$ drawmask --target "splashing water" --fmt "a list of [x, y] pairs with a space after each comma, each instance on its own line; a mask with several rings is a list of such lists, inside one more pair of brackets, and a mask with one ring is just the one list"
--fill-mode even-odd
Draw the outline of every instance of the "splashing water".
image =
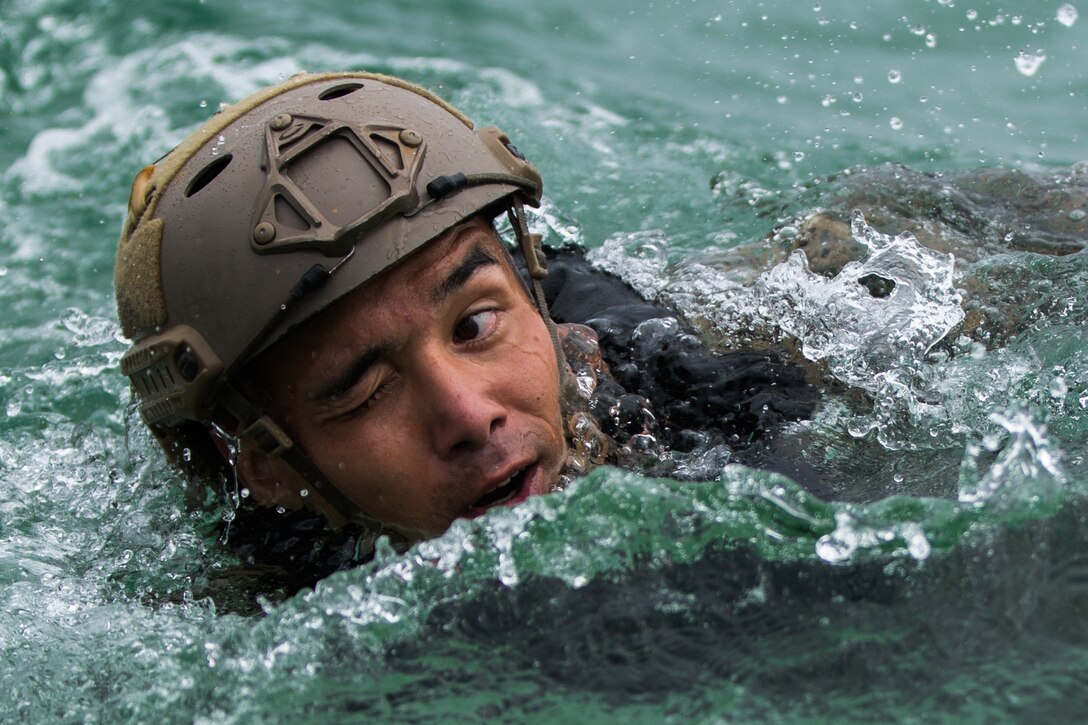
[[1041, 66], [1047, 57], [1044, 50], [1038, 49], [1033, 53], [1021, 50], [1014, 60], [1017, 70], [1023, 75], [1027, 77], [1034, 76]]
[[858, 438], [875, 430], [883, 445], [892, 449], [904, 446], [901, 418], [930, 417], [930, 426], [949, 425], [941, 409], [926, 402], [938, 397], [933, 388], [942, 382], [926, 362], [931, 350], [964, 320], [961, 295], [953, 283], [954, 257], [922, 246], [912, 234], [884, 235], [868, 225], [860, 211], [851, 216], [851, 234], [868, 252], [862, 260], [848, 263], [831, 279], [810, 271], [805, 255], [798, 251], [747, 286], [729, 279], [726, 272], [697, 263], [669, 273], [665, 238], [644, 233], [611, 240], [591, 256], [595, 264], [625, 279], [645, 295], [688, 311], [691, 318], [706, 321], [727, 347], [751, 345], [753, 338], [790, 339], [799, 343], [803, 355], [837, 381], [867, 393], [874, 400], [872, 412], [856, 416], [849, 424], [850, 433]]
[[1072, 27], [1078, 19], [1078, 11], [1072, 4], [1066, 3], [1059, 8], [1056, 15], [1056, 19], [1065, 27]]
[[[883, 235], [868, 225], [860, 211], [854, 211], [851, 220], [852, 237], [869, 250], [865, 260], [849, 263], [832, 280], [810, 272], [805, 254], [795, 251], [786, 263], [779, 265], [761, 276], [752, 292], [760, 301], [765, 323], [776, 322], [780, 332], [799, 340], [806, 359], [825, 362], [834, 376], [847, 384], [875, 391], [877, 375], [914, 369], [936, 343], [964, 319], [960, 296], [953, 284], [954, 257], [922, 247], [910, 232], [897, 236]], [[890, 292], [872, 290], [873, 282], [892, 287]]]
[[[1066, 485], [1066, 478], [1060, 466], [1060, 454], [1052, 449], [1044, 428], [1031, 419], [1024, 411], [1008, 415], [994, 413], [990, 417], [1002, 430], [984, 437], [980, 446], [976, 444], [968, 447], [968, 454], [961, 469], [959, 501], [978, 506], [992, 501], [1006, 509], [1032, 507], [1045, 499], [1048, 504], [1053, 502]], [[978, 459], [984, 449], [992, 452], [1000, 450], [1000, 455], [980, 477]]]

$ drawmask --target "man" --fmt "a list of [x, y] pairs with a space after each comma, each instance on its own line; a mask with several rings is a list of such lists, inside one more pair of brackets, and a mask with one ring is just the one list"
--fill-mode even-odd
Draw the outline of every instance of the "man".
[[[704, 446], [709, 439], [691, 426], [711, 418], [714, 440], [740, 448], [780, 421], [810, 414], [815, 396], [796, 370], [764, 354], [743, 353], [723, 365], [663, 309], [647, 303], [615, 279], [590, 270], [571, 251], [553, 255], [549, 292], [565, 322], [589, 322], [606, 344], [602, 360], [594, 332], [587, 327], [556, 329], [541, 282], [548, 272], [538, 236], [529, 234], [522, 206], [540, 203], [541, 177], [497, 127], [475, 129], [459, 112], [422, 89], [394, 78], [362, 73], [300, 75], [228, 107], [135, 180], [118, 252], [116, 283], [121, 328], [134, 343], [121, 362], [139, 400], [141, 415], [171, 457], [197, 477], [238, 477], [251, 499], [266, 506], [319, 511], [337, 529], [347, 524], [406, 543], [440, 534], [455, 520], [546, 493], [590, 466], [657, 445]], [[523, 281], [491, 221], [506, 213], [525, 267]], [[638, 322], [661, 318], [651, 334], [635, 335]]]

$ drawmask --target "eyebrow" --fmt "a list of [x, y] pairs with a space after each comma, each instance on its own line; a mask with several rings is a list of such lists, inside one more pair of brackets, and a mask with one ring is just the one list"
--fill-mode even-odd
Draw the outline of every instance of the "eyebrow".
[[356, 361], [352, 366], [310, 395], [311, 402], [322, 403], [328, 402], [342, 395], [352, 388], [367, 372], [375, 363], [388, 353], [388, 347], [384, 345], [378, 345], [368, 349]]
[[464, 285], [481, 269], [488, 266], [499, 264], [498, 260], [490, 253], [480, 246], [476, 244], [461, 263], [437, 286], [432, 295], [432, 301], [436, 306], [442, 304], [455, 292]]

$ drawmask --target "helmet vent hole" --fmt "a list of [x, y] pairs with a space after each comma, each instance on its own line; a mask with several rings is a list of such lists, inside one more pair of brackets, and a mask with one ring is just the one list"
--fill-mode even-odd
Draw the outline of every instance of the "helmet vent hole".
[[318, 99], [324, 101], [337, 99], [350, 94], [362, 88], [363, 83], [347, 83], [335, 86], [324, 91], [318, 95]]
[[232, 161], [232, 155], [228, 154], [217, 159], [205, 167], [192, 178], [186, 188], [185, 193], [185, 197], [191, 197], [209, 185], [217, 176], [221, 174]]

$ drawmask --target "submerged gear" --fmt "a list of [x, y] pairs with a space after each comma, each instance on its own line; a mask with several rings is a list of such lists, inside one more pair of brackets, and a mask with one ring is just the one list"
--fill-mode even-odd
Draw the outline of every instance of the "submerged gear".
[[359, 515], [279, 427], [244, 395], [234, 380], [240, 368], [300, 324], [466, 218], [507, 212], [530, 270], [538, 308], [551, 327], [539, 281], [545, 274], [538, 236], [527, 233], [522, 204], [538, 205], [542, 187], [540, 176], [496, 126], [478, 129], [455, 109], [419, 87], [391, 77], [364, 73], [300, 75], [227, 107], [156, 164], [141, 171], [134, 182], [118, 250], [115, 283], [122, 331], [135, 342], [120, 363], [136, 392], [142, 417], [169, 452], [190, 424], [215, 425], [253, 439], [269, 456], [282, 456], [312, 487], [316, 503], [336, 525]]

